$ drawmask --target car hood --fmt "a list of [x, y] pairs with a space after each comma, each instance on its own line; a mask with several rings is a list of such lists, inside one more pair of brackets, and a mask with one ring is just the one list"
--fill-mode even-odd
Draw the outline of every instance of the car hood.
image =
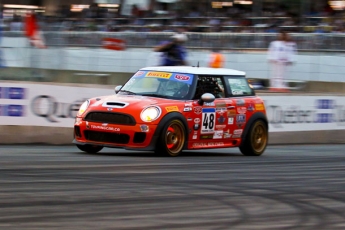
[[90, 108], [89, 106], [90, 109], [105, 110], [112, 110], [131, 109], [138, 109], [140, 110], [150, 105], [154, 105], [162, 103], [171, 103], [171, 99], [166, 99], [151, 97], [135, 95], [109, 95], [111, 96], [107, 96], [99, 97], [91, 99]]

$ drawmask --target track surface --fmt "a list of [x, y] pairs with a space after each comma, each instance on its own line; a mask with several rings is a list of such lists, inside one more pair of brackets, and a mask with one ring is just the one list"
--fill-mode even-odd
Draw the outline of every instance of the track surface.
[[241, 155], [238, 149], [221, 149], [198, 152], [192, 151], [175, 158], [165, 158], [155, 157], [151, 152], [133, 152], [116, 149], [105, 149], [98, 154], [84, 154], [72, 146], [0, 146], [1, 167], [0, 176], [0, 229], [84, 229], [160, 229], [241, 229], [245, 230], [258, 229], [323, 229], [332, 230], [345, 228], [345, 145], [316, 145], [312, 146], [269, 146], [262, 157], [246, 157]]

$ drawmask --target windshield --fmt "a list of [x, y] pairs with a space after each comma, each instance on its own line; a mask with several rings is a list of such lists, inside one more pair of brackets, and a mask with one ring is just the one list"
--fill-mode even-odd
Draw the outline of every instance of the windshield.
[[138, 95], [167, 98], [176, 99], [188, 99], [191, 95], [191, 87], [193, 80], [193, 75], [191, 74], [174, 73], [170, 72], [148, 71], [139, 71], [133, 75], [129, 81], [122, 87], [118, 94]]

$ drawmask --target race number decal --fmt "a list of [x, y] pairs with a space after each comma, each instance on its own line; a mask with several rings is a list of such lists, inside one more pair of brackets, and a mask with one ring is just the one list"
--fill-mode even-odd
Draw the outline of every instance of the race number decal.
[[216, 112], [215, 108], [203, 108], [202, 111], [201, 131], [202, 135], [204, 133], [213, 133], [214, 131], [215, 124], [215, 120], [216, 116], [215, 117]]

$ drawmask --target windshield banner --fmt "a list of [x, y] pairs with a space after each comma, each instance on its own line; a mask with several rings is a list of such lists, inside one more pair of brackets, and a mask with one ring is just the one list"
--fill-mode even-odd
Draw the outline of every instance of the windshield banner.
[[132, 77], [139, 78], [149, 77], [156, 78], [167, 79], [171, 81], [182, 82], [191, 85], [193, 81], [193, 75], [191, 74], [186, 74], [176, 73], [157, 71], [139, 71]]

